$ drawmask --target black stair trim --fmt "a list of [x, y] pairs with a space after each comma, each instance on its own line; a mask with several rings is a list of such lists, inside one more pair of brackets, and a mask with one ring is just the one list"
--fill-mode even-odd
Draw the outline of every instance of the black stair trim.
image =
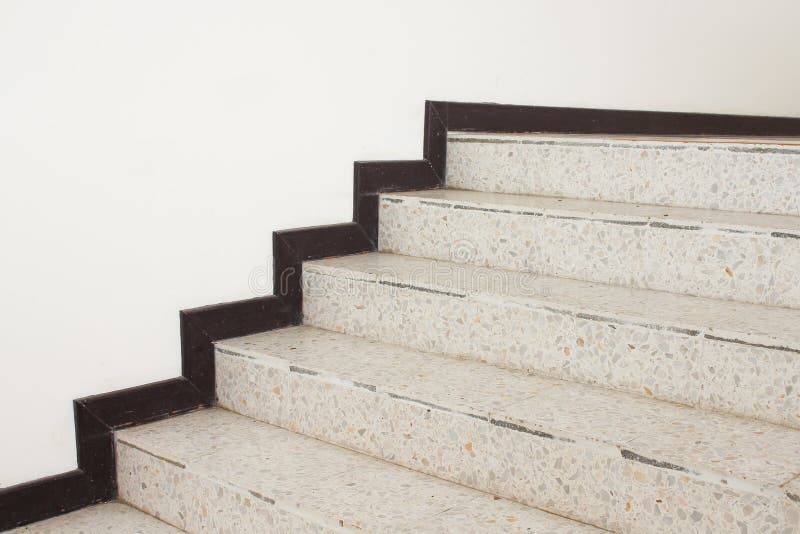
[[754, 137], [791, 137], [800, 135], [800, 118], [652, 111], [530, 106], [509, 105], [490, 103], [469, 103], [433, 101], [427, 103], [443, 123], [448, 131], [464, 131], [498, 133], [532, 133], [536, 132], [592, 134], [681, 135], [691, 136]]
[[424, 157], [435, 167], [439, 176], [445, 176], [447, 132], [457, 131], [495, 133], [538, 133], [693, 136], [738, 137], [791, 137], [800, 136], [800, 118], [672, 112], [509, 105], [492, 103], [472, 103], [437, 101], [428, 101], [426, 108]]
[[274, 288], [273, 293], [277, 295], [293, 309], [295, 323], [302, 321], [302, 290], [301, 283], [302, 261], [374, 251], [376, 247], [370, 240], [365, 230], [356, 222], [323, 226], [277, 231], [273, 233]]
[[383, 192], [434, 189], [444, 187], [443, 174], [438, 174], [428, 160], [411, 160], [409, 161], [368, 161], [354, 163], [354, 182], [353, 221], [363, 228], [374, 248], [377, 249], [378, 233], [378, 208], [379, 194]]
[[296, 324], [296, 313], [284, 300], [276, 296], [268, 296], [184, 310], [180, 312], [180, 323], [182, 376], [195, 387], [205, 405], [211, 405], [215, 399], [215, 375], [213, 342], [223, 339], [241, 336]]
[[89, 478], [81, 469], [71, 471], [26, 482], [0, 489], [0, 530], [5, 530], [73, 511], [94, 503], [91, 499], [92, 490]]
[[116, 495], [116, 480], [113, 430], [153, 421], [180, 413], [184, 413], [208, 406], [201, 397], [196, 387], [184, 377], [167, 380], [80, 399], [73, 401], [76, 435], [78, 469], [57, 475], [0, 489], [0, 531], [48, 518], [93, 504], [112, 500]]
[[5, 530], [113, 499], [117, 493], [113, 431], [208, 407], [215, 401], [214, 351], [213, 343], [218, 340], [299, 324], [302, 320], [301, 266], [303, 261], [378, 250], [378, 197], [381, 192], [442, 188], [445, 184], [447, 137], [448, 131], [477, 131], [493, 133], [592, 133], [658, 135], [695, 135], [769, 137], [800, 136], [800, 118], [787, 118], [503, 105], [499, 104], [428, 101], [425, 105], [423, 160], [358, 162], [354, 166], [353, 222], [333, 225], [278, 231], [273, 234], [274, 276], [274, 295], [180, 311], [182, 377], [75, 400], [74, 406], [79, 469], [0, 489], [0, 530]]

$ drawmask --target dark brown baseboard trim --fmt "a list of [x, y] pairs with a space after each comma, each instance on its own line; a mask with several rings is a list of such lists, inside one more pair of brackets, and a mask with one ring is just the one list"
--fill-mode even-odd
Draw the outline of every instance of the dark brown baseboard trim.
[[301, 273], [303, 261], [377, 250], [379, 194], [383, 192], [440, 188], [445, 186], [447, 138], [448, 131], [583, 133], [662, 135], [769, 136], [800, 136], [800, 118], [785, 118], [522, 106], [428, 101], [425, 106], [423, 160], [356, 162], [354, 166], [353, 223], [278, 231], [273, 234], [274, 295], [180, 311], [182, 377], [81, 399], [74, 401], [79, 469], [0, 490], [0, 531], [115, 498], [117, 491], [113, 431], [210, 406], [215, 400], [214, 341], [299, 324], [302, 320], [302, 296]]
[[94, 503], [91, 499], [91, 484], [87, 475], [80, 469], [71, 471], [0, 489], [0, 531], [12, 528], [48, 518], [82, 508]]
[[14, 486], [0, 490], [0, 531], [48, 518], [93, 504], [110, 500], [116, 496], [116, 478], [113, 430], [161, 419], [175, 414], [188, 412], [207, 406], [196, 387], [184, 377], [168, 380], [75, 400], [73, 404], [75, 421], [78, 469], [61, 474]]
[[113, 499], [116, 495], [116, 469], [113, 431], [119, 429], [154, 421], [178, 414], [203, 408], [209, 405], [190, 381], [182, 377], [74, 400], [78, 462], [78, 467], [89, 479], [91, 491], [90, 499], [93, 503]]
[[591, 134], [684, 135], [691, 136], [715, 136], [776, 137], [800, 135], [800, 118], [648, 111], [507, 105], [490, 103], [470, 103], [433, 101], [429, 103], [448, 131], [464, 131], [502, 133], [532, 133], [537, 132]]
[[800, 118], [627, 110], [571, 108], [509, 105], [490, 103], [472, 103], [429, 101], [426, 106], [424, 158], [430, 161], [440, 176], [446, 176], [446, 144], [447, 132], [458, 131], [497, 133], [535, 133], [694, 136], [743, 137], [789, 137], [800, 136]]
[[378, 239], [378, 220], [379, 194], [385, 192], [432, 189], [444, 187], [443, 175], [438, 175], [428, 160], [412, 160], [408, 161], [386, 161], [354, 162], [354, 182], [353, 221], [359, 225], [366, 233], [374, 249], [377, 249]]
[[183, 377], [195, 386], [205, 405], [211, 405], [215, 400], [214, 342], [222, 339], [241, 336], [296, 324], [296, 313], [284, 300], [275, 296], [263, 297], [184, 310], [180, 311], [180, 326], [182, 369]]
[[294, 319], [297, 324], [302, 320], [302, 289], [301, 285], [302, 263], [304, 261], [334, 256], [341, 256], [372, 251], [376, 249], [364, 230], [357, 222], [279, 231], [273, 233], [274, 288], [273, 292], [291, 307], [295, 314]]

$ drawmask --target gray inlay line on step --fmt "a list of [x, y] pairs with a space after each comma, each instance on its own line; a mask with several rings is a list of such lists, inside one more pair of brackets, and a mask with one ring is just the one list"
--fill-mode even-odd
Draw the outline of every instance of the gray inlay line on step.
[[690, 472], [687, 468], [674, 464], [645, 457], [626, 449], [621, 449], [620, 452], [623, 458], [660, 468], [674, 470], [684, 472]]
[[143, 453], [154, 457], [170, 464], [181, 469], [187, 469], [186, 465], [180, 462], [172, 460], [168, 458], [164, 457], [142, 448], [138, 446], [123, 440], [124, 439], [117, 438], [117, 442]]
[[[293, 373], [303, 374], [329, 380], [329, 381], [338, 382], [343, 380], [347, 384], [359, 388], [368, 390], [373, 392], [377, 392], [377, 386], [347, 379], [341, 379], [337, 377], [328, 375], [323, 375], [318, 371], [313, 370], [293, 365], [289, 365], [289, 371]], [[235, 356], [238, 354], [228, 354]]]
[[800, 239], [800, 235], [782, 232], [772, 232], [771, 235], [772, 237], [781, 238]]
[[590, 313], [557, 308], [546, 305], [541, 305], [539, 301], [535, 301], [533, 306], [514, 300], [505, 300], [492, 295], [485, 297], [477, 295], [480, 300], [490, 300], [505, 306], [517, 306], [525, 308], [540, 308], [551, 313], [612, 325], [633, 326], [659, 331], [667, 331], [694, 337], [703, 334], [700, 330], [667, 325], [662, 325], [626, 319], [621, 319], [600, 315]]
[[289, 371], [295, 373], [308, 375], [315, 376], [319, 375], [319, 372], [312, 370], [292, 365], [289, 366]]
[[253, 356], [241, 353], [235, 352], [225, 349], [217, 347], [215, 347], [215, 351], [216, 350], [223, 354], [233, 356], [244, 358], [252, 360], [256, 360], [257, 358]]
[[719, 337], [708, 334], [705, 334], [704, 337], [711, 340], [717, 341], [734, 343], [759, 348], [790, 352], [800, 354], [800, 349], [794, 349], [789, 347], [768, 345], [749, 342], [736, 339]]
[[569, 443], [575, 443], [575, 440], [569, 438], [556, 436], [550, 433], [532, 429], [519, 424], [493, 418], [489, 421], [492, 425], [514, 431], [548, 439], [563, 441]]
[[476, 206], [457, 204], [453, 204], [451, 208], [469, 211], [476, 211], [494, 213], [527, 215], [532, 216], [537, 216], [539, 217], [545, 215], [541, 212], [534, 212], [522, 210], [501, 209], [493, 208], [487, 208]]
[[[237, 493], [244, 495], [248, 494], [268, 504], [276, 506], [282, 509], [296, 513], [298, 509], [295, 503], [290, 500], [285, 503], [283, 496], [280, 504], [276, 500], [261, 493], [231, 482], [205, 469], [198, 470], [192, 466], [188, 466], [171, 460], [118, 438], [119, 442], [144, 454], [165, 462], [169, 464], [185, 470], [198, 477], [209, 481], [217, 485], [228, 488]], [[349, 472], [345, 470], [334, 474], [336, 476]], [[331, 445], [338, 448], [337, 445]]]
[[261, 493], [257, 492], [254, 490], [248, 490], [249, 493], [254, 497], [260, 500], [269, 504], [274, 505], [276, 504], [275, 500], [261, 494]]
[[448, 143], [466, 143], [542, 145], [551, 146], [601, 148], [610, 148], [664, 150], [678, 151], [687, 150], [697, 150], [701, 151], [718, 150], [739, 153], [772, 154], [785, 155], [800, 155], [800, 147], [795, 149], [748, 146], [733, 146], [723, 143], [711, 143], [699, 141], [682, 142], [678, 141], [681, 145], [663, 144], [652, 144], [646, 141], [631, 141], [627, 143], [617, 142], [592, 142], [520, 139], [504, 139], [448, 137]]
[[368, 390], [372, 392], [377, 392], [377, 387], [374, 385], [372, 385], [355, 381], [351, 381], [352, 384], [356, 387], [362, 388]]
[[598, 219], [574, 216], [563, 216], [559, 215], [545, 214], [545, 217], [551, 219], [565, 220], [592, 221], [611, 224], [615, 224], [633, 226], [646, 226], [649, 224], [645, 221], [630, 221], [626, 220]]
[[[434, 294], [438, 294], [458, 298], [464, 298], [468, 295], [448, 291], [432, 289], [399, 282], [394, 282], [386, 280], [377, 280], [378, 284], [402, 289], [406, 289]], [[358, 281], [367, 281], [365, 280], [351, 279]]]
[[[452, 409], [439, 405], [429, 402], [386, 391], [385, 394], [394, 399], [401, 400], [413, 403], [418, 404], [425, 407], [435, 409], [447, 413], [455, 413]], [[463, 414], [466, 415], [473, 415], [471, 414]]]
[[[762, 235], [777, 238], [783, 238], [800, 239], [800, 235], [791, 233], [767, 230], [732, 228], [714, 224], [703, 223], [699, 225], [683, 225], [651, 220], [639, 221], [633, 221], [626, 219], [615, 219], [551, 214], [546, 211], [513, 210], [504, 208], [490, 208], [450, 202], [443, 202], [423, 200], [416, 200], [421, 205], [449, 209], [453, 209], [515, 215], [525, 215], [557, 220], [568, 220], [597, 222], [601, 223], [643, 227], [647, 226], [660, 229], [670, 229], [686, 231], [695, 231], [710, 230], [730, 233]], [[396, 204], [403, 204], [407, 199], [389, 198], [382, 195], [381, 200]]]
[[[795, 348], [778, 345], [770, 345], [755, 343], [734, 338], [719, 337], [705, 332], [701, 329], [694, 329], [668, 325], [662, 325], [600, 315], [584, 312], [561, 309], [545, 305], [535, 305], [542, 309], [552, 313], [613, 325], [634, 326], [659, 331], [667, 331], [692, 337], [701, 336], [714, 341], [726, 342], [755, 347], [796, 353], [800, 354], [800, 348]], [[437, 290], [402, 283], [379, 280], [371, 280], [355, 277], [346, 277], [346, 279], [356, 282], [369, 283], [375, 283], [400, 288], [459, 298], [477, 297], [482, 300], [480, 294], [459, 293]], [[512, 300], [504, 300], [491, 295], [487, 296], [494, 301], [500, 300], [504, 306], [519, 306], [525, 308], [531, 308], [527, 304]], [[314, 271], [317, 275], [335, 278], [347, 273], [330, 274], [326, 272]], [[534, 301], [538, 304], [541, 301]]]
[[573, 314], [576, 318], [614, 324], [618, 324], [626, 326], [637, 326], [660, 331], [664, 331], [664, 330], [686, 335], [692, 337], [699, 336], [701, 332], [697, 330], [674, 327], [666, 325], [656, 325], [656, 324], [622, 320], [585, 313], [576, 312]]
[[[523, 210], [518, 210], [494, 208], [490, 208], [461, 204], [456, 204], [445, 202], [439, 202], [423, 200], [418, 200], [419, 204], [436, 207], [458, 209], [468, 211], [476, 211], [492, 213], [513, 214], [533, 216], [540, 217], [546, 215], [542, 212]], [[401, 204], [405, 202], [405, 199], [389, 198], [383, 196], [383, 200], [396, 204]]]
[[[635, 442], [639, 437], [634, 436], [623, 442], [615, 443], [602, 438], [573, 437], [559, 436], [551, 431], [537, 430], [493, 416], [487, 417], [449, 408], [435, 403], [391, 392], [381, 386], [369, 391], [401, 401], [415, 404], [442, 412], [475, 418], [493, 425], [513, 431], [574, 444], [581, 447], [615, 449], [615, 453], [628, 460], [638, 462], [659, 468], [685, 472], [697, 477], [701, 480], [722, 484], [737, 488], [743, 488], [759, 494], [773, 494], [779, 488], [763, 486], [743, 478], [733, 477], [705, 469], [688, 468], [666, 460], [660, 460], [638, 454], [631, 449], [636, 449]], [[324, 371], [315, 371], [290, 365], [290, 367], [304, 370], [315, 379], [346, 387], [359, 387], [351, 380], [332, 375]], [[276, 362], [258, 360], [255, 365], [274, 367]], [[502, 411], [517, 403], [513, 402], [495, 409]], [[793, 474], [788, 481], [795, 479]], [[669, 401], [662, 401], [672, 405]], [[779, 493], [786, 495], [785, 491]]]
[[656, 228], [672, 229], [687, 230], [700, 230], [701, 228], [700, 226], [688, 225], [678, 225], [661, 222], [654, 221], [649, 223], [650, 226]]
[[[665, 325], [658, 325], [650, 323], [618, 319], [589, 313], [560, 309], [548, 306], [541, 306], [542, 309], [552, 313], [573, 317], [580, 319], [589, 320], [597, 322], [627, 326], [635, 326], [660, 331], [669, 331], [693, 337], [702, 334], [699, 330], [690, 329]], [[519, 304], [515, 302], [508, 302], [512, 305]]]

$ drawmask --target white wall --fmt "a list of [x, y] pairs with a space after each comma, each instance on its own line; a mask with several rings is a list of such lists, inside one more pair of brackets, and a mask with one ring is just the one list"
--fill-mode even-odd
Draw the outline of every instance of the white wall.
[[69, 469], [75, 466], [71, 399], [179, 375], [178, 309], [253, 296], [249, 273], [270, 262], [272, 229], [347, 221], [351, 214], [351, 166], [354, 159], [420, 158], [424, 99], [800, 116], [800, 42], [797, 35], [798, 1], [501, 1], [299, 2], [165, 0], [151, 1], [3, 0], [0, 6], [0, 238], [2, 244], [0, 394], [0, 487]]

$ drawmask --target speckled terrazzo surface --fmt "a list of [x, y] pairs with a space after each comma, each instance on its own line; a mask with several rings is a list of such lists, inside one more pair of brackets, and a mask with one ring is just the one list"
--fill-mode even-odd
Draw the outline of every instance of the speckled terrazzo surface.
[[592, 532], [593, 528], [515, 503], [497, 499], [479, 492], [306, 437], [220, 409], [209, 409], [116, 433], [120, 496], [149, 512], [180, 525], [190, 532], [347, 532], [355, 530], [370, 532], [439, 532], [442, 525], [464, 532]]
[[800, 332], [794, 327], [800, 323], [800, 310], [735, 302], [724, 302], [714, 299], [644, 289], [623, 287], [566, 278], [555, 277], [388, 253], [368, 253], [306, 262], [303, 268], [309, 272], [328, 274], [341, 274], [355, 279], [395, 281], [413, 286], [453, 292], [458, 295], [481, 293], [520, 302], [525, 299], [540, 301], [543, 305], [575, 312], [607, 316], [635, 322], [656, 323], [676, 329], [706, 330], [710, 333], [745, 340], [750, 336], [753, 343], [783, 344], [800, 351]]
[[122, 503], [114, 502], [88, 507], [63, 515], [29, 525], [10, 531], [14, 534], [98, 534], [104, 533], [123, 534], [166, 534], [183, 532], [151, 516]]
[[729, 303], [696, 297], [546, 277], [382, 253], [373, 253], [304, 263], [304, 311], [306, 324], [426, 351], [448, 353], [538, 374], [603, 386], [686, 404], [719, 410], [800, 427], [800, 341], [796, 327], [800, 322], [800, 311], [741, 303]]
[[303, 325], [214, 343], [217, 407], [116, 432], [119, 498], [189, 532], [589, 532], [598, 528], [627, 533], [800, 533], [800, 138], [755, 140], [448, 133], [446, 189], [379, 195], [379, 252], [303, 263]]
[[507, 209], [525, 214], [545, 214], [571, 216], [581, 216], [591, 220], [612, 220], [622, 222], [662, 223], [683, 226], [699, 226], [708, 231], [721, 230], [761, 233], [783, 232], [800, 234], [800, 217], [785, 215], [750, 213], [744, 214], [736, 212], [682, 207], [675, 207], [641, 204], [542, 196], [533, 196], [450, 189], [395, 193], [386, 193], [381, 196], [388, 198], [419, 198], [427, 200], [439, 200], [457, 205], [481, 206], [487, 209]]
[[664, 207], [656, 208], [594, 201], [531, 197], [453, 190], [382, 194], [380, 203], [379, 246], [381, 251], [468, 263], [625, 286], [654, 289], [721, 299], [800, 308], [800, 217], [740, 214], [722, 221], [721, 212], [705, 211], [703, 216], [687, 214], [698, 210]]
[[[221, 405], [323, 439], [546, 509], [559, 510], [580, 519], [601, 518], [600, 527], [644, 532], [646, 524], [659, 524], [668, 531], [734, 524], [726, 514], [755, 523], [775, 521], [787, 526], [800, 517], [789, 495], [780, 488], [800, 474], [800, 431], [744, 419], [713, 414], [597, 388], [526, 375], [475, 362], [446, 358], [308, 327], [295, 327], [217, 343], [217, 389]], [[664, 511], [683, 507], [685, 522], [663, 523], [652, 505], [657, 499]], [[643, 482], [640, 496], [624, 486], [632, 481]], [[710, 511], [706, 508], [724, 495], [729, 502]], [[576, 463], [567, 474], [560, 472], [567, 457]], [[614, 500], [603, 498], [609, 487], [618, 488]], [[603, 483], [595, 486], [598, 465], [603, 467]], [[735, 508], [751, 505], [747, 517]]]
[[764, 212], [800, 215], [800, 142], [797, 138], [766, 140], [644, 138], [636, 139], [606, 139], [590, 136], [563, 136], [496, 134], [449, 133], [447, 152], [447, 181], [449, 187], [482, 191], [609, 200], [620, 202], [660, 204], [748, 212]]

